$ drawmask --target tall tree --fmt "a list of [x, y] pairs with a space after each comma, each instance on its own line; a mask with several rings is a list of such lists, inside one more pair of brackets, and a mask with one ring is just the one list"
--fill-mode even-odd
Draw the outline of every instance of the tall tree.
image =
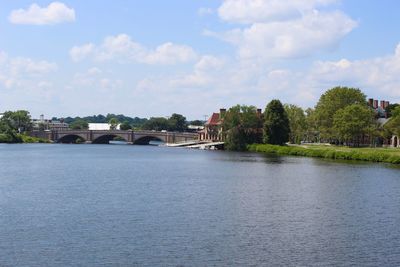
[[226, 112], [224, 116], [222, 125], [223, 133], [225, 137], [225, 148], [229, 150], [246, 150], [247, 144], [256, 143], [260, 143], [262, 140], [262, 117], [257, 113], [257, 109], [253, 106], [237, 105], [232, 107]]
[[367, 133], [371, 139], [374, 126], [375, 119], [373, 110], [369, 108], [365, 105], [357, 104], [353, 104], [341, 109], [335, 113], [333, 120], [333, 124], [336, 135], [341, 141], [351, 145], [359, 146], [360, 142]]
[[169, 130], [174, 131], [182, 132], [186, 130], [187, 128], [186, 117], [183, 116], [183, 115], [175, 113], [174, 112], [168, 120], [169, 126]]
[[305, 136], [307, 127], [307, 123], [305, 114], [303, 109], [302, 108], [295, 105], [289, 104], [285, 104], [284, 107], [286, 112], [288, 116], [290, 129], [291, 131], [289, 135], [289, 140], [291, 143], [295, 143], [299, 144], [303, 139]]
[[340, 87], [335, 87], [325, 92], [320, 98], [316, 106], [315, 110], [315, 114], [318, 125], [320, 131], [321, 137], [327, 140], [334, 139], [333, 118], [336, 112], [346, 107], [351, 105], [356, 104], [366, 105], [366, 98], [365, 94], [361, 92], [361, 90], [356, 88]]
[[264, 112], [264, 142], [269, 144], [282, 145], [289, 141], [290, 128], [288, 116], [282, 104], [279, 100], [272, 100], [267, 106]]

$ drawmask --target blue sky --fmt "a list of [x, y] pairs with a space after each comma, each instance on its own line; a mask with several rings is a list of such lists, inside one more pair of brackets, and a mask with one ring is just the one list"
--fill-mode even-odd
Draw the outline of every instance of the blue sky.
[[400, 102], [400, 33], [399, 2], [394, 0], [371, 1], [351, 0], [234, 0], [106, 1], [15, 1], [0, 1], [0, 110], [28, 109], [36, 117], [43, 113], [47, 117], [121, 113], [131, 116], [167, 116], [174, 112], [184, 114], [190, 119], [198, 119], [222, 107], [229, 107], [235, 104], [250, 104], [263, 108], [271, 99], [278, 98], [283, 102], [312, 108], [323, 91], [337, 85], [360, 87], [368, 96], [395, 102]]

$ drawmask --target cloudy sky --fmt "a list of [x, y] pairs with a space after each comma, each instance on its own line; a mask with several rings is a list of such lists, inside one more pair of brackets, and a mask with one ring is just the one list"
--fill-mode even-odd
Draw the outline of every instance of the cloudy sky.
[[370, 97], [399, 102], [400, 96], [400, 21], [398, 0], [365, 1], [357, 0], [202, 0], [91, 1], [67, 0], [61, 2], [16, 0], [0, 0], [0, 111], [22, 109], [30, 110], [34, 118], [44, 113], [46, 117], [121, 113], [131, 116], [167, 116], [174, 112], [184, 114], [190, 119], [199, 119], [221, 107], [229, 107], [235, 104], [250, 104], [263, 108], [271, 99], [278, 98], [283, 102], [308, 107], [313, 107], [323, 91], [337, 85], [359, 87]]

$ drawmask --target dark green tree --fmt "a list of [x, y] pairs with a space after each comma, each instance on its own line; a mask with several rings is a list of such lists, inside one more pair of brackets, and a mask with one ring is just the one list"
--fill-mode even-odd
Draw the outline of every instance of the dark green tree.
[[168, 130], [170, 125], [169, 126], [169, 122], [166, 118], [162, 117], [153, 117], [146, 121], [142, 127], [145, 130], [156, 130], [154, 131]]
[[256, 143], [260, 143], [262, 140], [262, 117], [257, 114], [257, 109], [253, 106], [237, 105], [230, 108], [224, 115], [222, 124], [223, 134], [225, 137], [225, 148], [229, 150], [236, 150], [240, 151], [246, 149], [248, 144]]
[[366, 98], [365, 94], [361, 90], [356, 88], [342, 87], [335, 87], [325, 92], [320, 98], [315, 108], [315, 118], [317, 122], [321, 137], [328, 141], [332, 141], [335, 137], [335, 133], [333, 127], [333, 117], [337, 111], [351, 105], [356, 104], [367, 105]]
[[75, 130], [84, 130], [88, 129], [88, 122], [84, 121], [86, 120], [80, 119], [78, 119], [74, 121], [68, 126], [72, 129]]
[[168, 120], [169, 125], [168, 130], [173, 131], [183, 132], [184, 131], [187, 129], [186, 117], [180, 114], [173, 113], [169, 119]]
[[121, 123], [120, 128], [122, 130], [128, 130], [132, 129], [132, 128], [128, 121], [123, 121], [125, 122]]
[[386, 110], [387, 116], [388, 118], [392, 117], [393, 113], [393, 112], [396, 108], [400, 106], [400, 105], [396, 103], [394, 104], [390, 104], [387, 108], [386, 106], [385, 112]]
[[283, 145], [289, 141], [290, 128], [289, 121], [287, 114], [282, 104], [279, 100], [272, 100], [267, 106], [264, 112], [264, 142], [270, 144], [279, 145]]

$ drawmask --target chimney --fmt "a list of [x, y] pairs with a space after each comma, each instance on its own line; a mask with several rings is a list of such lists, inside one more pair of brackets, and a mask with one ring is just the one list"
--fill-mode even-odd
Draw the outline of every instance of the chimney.
[[373, 98], [369, 98], [368, 100], [368, 104], [370, 107], [374, 107], [373, 106], [374, 99]]
[[257, 116], [260, 117], [261, 117], [262, 113], [262, 109], [257, 109]]
[[385, 101], [385, 110], [390, 104], [390, 102], [389, 101]]
[[383, 109], [385, 109], [385, 102], [386, 101], [382, 100], [380, 102], [380, 107]]
[[373, 104], [373, 108], [376, 109], [378, 108], [378, 100], [374, 100]]
[[220, 111], [219, 119], [220, 118], [221, 119], [225, 116], [226, 110], [225, 108], [221, 108]]

